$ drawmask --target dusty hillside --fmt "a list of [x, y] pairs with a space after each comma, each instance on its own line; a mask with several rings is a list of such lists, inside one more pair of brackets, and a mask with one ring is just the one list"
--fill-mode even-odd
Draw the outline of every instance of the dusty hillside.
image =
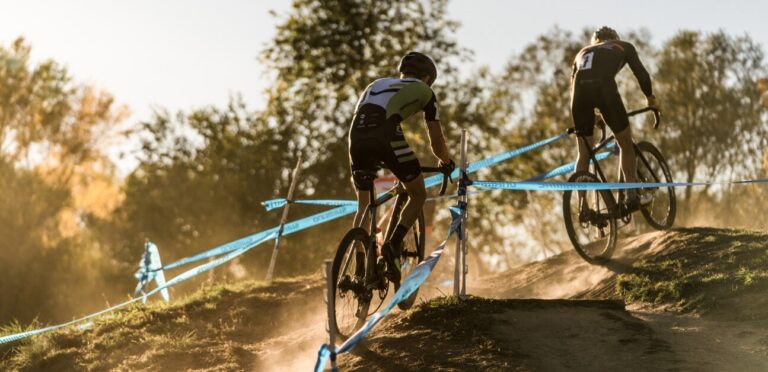
[[768, 233], [730, 229], [700, 228], [682, 228], [671, 231], [650, 233], [622, 241], [612, 261], [603, 266], [591, 266], [571, 251], [473, 283], [473, 293], [494, 298], [569, 298], [622, 300], [631, 305], [664, 309], [676, 312], [712, 316], [733, 320], [768, 320], [768, 312], [764, 311], [768, 305]]
[[419, 370], [561, 370], [616, 370], [628, 365], [631, 360], [635, 370], [654, 370], [675, 366], [675, 355], [669, 344], [658, 338], [648, 326], [625, 311], [622, 303], [616, 301], [564, 300], [494, 300], [473, 297], [465, 301], [450, 299], [434, 300], [415, 311], [401, 314], [381, 327], [370, 340], [367, 345], [352, 356], [342, 360], [342, 369], [399, 371], [412, 369]]
[[[477, 296], [462, 301], [449, 296], [426, 301], [408, 312], [396, 312], [384, 321], [353, 354], [339, 357], [343, 370], [510, 370], [533, 371], [566, 370], [630, 370], [768, 371], [768, 317], [765, 310], [768, 299], [768, 234], [730, 229], [691, 228], [642, 235], [622, 242], [614, 260], [603, 266], [589, 266], [574, 253], [569, 252], [470, 283], [470, 292]], [[89, 331], [68, 330], [2, 349], [2, 370], [201, 370], [212, 371], [247, 370], [310, 370], [318, 347], [325, 340], [321, 278], [311, 277], [277, 282], [269, 287], [255, 282], [212, 287], [171, 306], [134, 307], [99, 320]]]
[[208, 371], [265, 370], [294, 364], [295, 369], [309, 369], [314, 361], [312, 357], [297, 359], [293, 355], [302, 355], [305, 350], [316, 349], [324, 337], [322, 288], [323, 280], [319, 277], [309, 277], [277, 282], [270, 286], [255, 282], [208, 287], [176, 304], [168, 306], [157, 304], [146, 307], [138, 306], [99, 319], [91, 329], [82, 331], [70, 330], [33, 338], [18, 345], [16, 349], [0, 349], [3, 358], [0, 370], [69, 371], [91, 370], [98, 371], [114, 370], [177, 371], [195, 370]]

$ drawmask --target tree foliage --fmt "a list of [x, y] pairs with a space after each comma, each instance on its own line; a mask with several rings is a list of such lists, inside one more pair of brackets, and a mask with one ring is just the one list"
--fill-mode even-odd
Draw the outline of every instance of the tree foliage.
[[[20, 39], [0, 51], [0, 220], [0, 269], [25, 284], [23, 290], [14, 289], [15, 282], [4, 281], [0, 289], [14, 294], [16, 301], [0, 307], [0, 320], [32, 308], [50, 316], [58, 309], [75, 309], [70, 298], [94, 298], [94, 283], [106, 282], [105, 291], [110, 299], [122, 298], [133, 284], [130, 279], [147, 237], [159, 245], [165, 263], [276, 225], [279, 215], [265, 212], [259, 202], [286, 194], [296, 157], [303, 154], [305, 162], [297, 198], [354, 198], [349, 171], [346, 134], [359, 93], [375, 78], [397, 75], [398, 58], [411, 49], [433, 55], [440, 71], [434, 89], [438, 95], [443, 126], [455, 160], [462, 128], [470, 134], [470, 162], [559, 134], [573, 124], [569, 109], [571, 64], [578, 50], [588, 43], [590, 31], [553, 28], [512, 54], [500, 72], [484, 67], [470, 68], [471, 54], [454, 39], [459, 24], [447, 15], [448, 0], [293, 0], [291, 10], [278, 16], [276, 35], [258, 56], [273, 84], [265, 91], [266, 105], [261, 111], [246, 107], [237, 96], [225, 107], [204, 107], [174, 114], [161, 110], [139, 124], [143, 139], [138, 168], [118, 185], [112, 166], [103, 155], [106, 140], [125, 140], [118, 126], [125, 113], [108, 93], [76, 83], [65, 68], [53, 61], [30, 63], [30, 46]], [[646, 117], [632, 119], [635, 139], [650, 139], [659, 145], [679, 180], [725, 179], [766, 175], [768, 117], [768, 76], [762, 48], [748, 37], [683, 30], [657, 47], [646, 30], [621, 33], [638, 47], [666, 111], [661, 131], [651, 131]], [[480, 254], [472, 271], [502, 270], [568, 247], [562, 228], [559, 193], [492, 192], [472, 196], [470, 231], [472, 252]], [[315, 272], [349, 226], [349, 220], [340, 220], [285, 238], [278, 263], [278, 276]], [[680, 202], [713, 210], [731, 223], [753, 226], [766, 195], [765, 187], [690, 189]], [[575, 140], [565, 140], [479, 173], [476, 177], [484, 179], [523, 180], [575, 159]], [[218, 275], [241, 277], [244, 272], [258, 278], [263, 276], [271, 249], [256, 249]], [[433, 164], [419, 116], [405, 122], [406, 135], [424, 164]], [[639, 108], [644, 102], [633, 76], [626, 68], [617, 78], [628, 108]], [[435, 220], [432, 236], [440, 236], [445, 216], [444, 201], [427, 205], [428, 219]], [[292, 219], [325, 209], [301, 206], [291, 210]]]
[[[759, 79], [767, 74], [763, 49], [747, 36], [733, 37], [721, 32], [707, 34], [691, 31], [682, 31], [665, 43], [660, 50], [655, 85], [665, 104], [666, 123], [660, 135], [660, 144], [678, 178], [689, 182], [698, 179], [702, 180], [730, 179], [754, 176], [759, 169], [758, 159], [768, 144], [768, 129], [765, 118], [766, 111], [759, 89]], [[690, 199], [693, 190], [689, 188], [685, 192], [686, 199]]]
[[76, 83], [63, 66], [49, 59], [36, 64], [30, 61], [31, 47], [20, 37], [7, 48], [0, 46], [0, 270], [7, 279], [0, 282], [0, 290], [7, 295], [0, 309], [0, 320], [7, 321], [13, 317], [26, 322], [39, 315], [54, 320], [58, 314], [70, 314], [81, 308], [102, 302], [93, 292], [103, 290], [98, 279], [112, 270], [111, 261], [100, 259], [104, 251], [93, 239], [84, 223], [90, 213], [106, 217], [120, 200], [112, 165], [103, 154], [106, 138], [116, 134], [115, 129], [124, 115], [124, 110], [116, 106], [110, 94]]

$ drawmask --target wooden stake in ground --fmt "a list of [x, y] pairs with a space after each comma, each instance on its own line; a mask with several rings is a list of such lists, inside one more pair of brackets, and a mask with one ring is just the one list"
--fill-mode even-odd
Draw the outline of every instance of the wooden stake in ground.
[[267, 283], [271, 283], [273, 278], [274, 269], [281, 240], [285, 224], [287, 220], [290, 206], [293, 201], [294, 192], [299, 176], [302, 163], [302, 157], [299, 155], [296, 167], [293, 172], [292, 179], [286, 199], [286, 203], [283, 208], [283, 211], [273, 251], [270, 261], [266, 278]]

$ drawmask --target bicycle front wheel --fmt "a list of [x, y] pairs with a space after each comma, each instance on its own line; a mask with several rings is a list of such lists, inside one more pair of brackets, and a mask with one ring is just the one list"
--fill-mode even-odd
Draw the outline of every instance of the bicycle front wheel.
[[[642, 206], [641, 212], [648, 224], [657, 230], [668, 229], [673, 225], [676, 215], [676, 199], [674, 187], [663, 187], [659, 188], [644, 188], [640, 192], [645, 193], [649, 193], [654, 197], [649, 204]], [[659, 150], [652, 144], [648, 142], [641, 142], [636, 145], [639, 152], [637, 162], [637, 169], [638, 177], [641, 182], [661, 182], [672, 183], [673, 181], [669, 167], [666, 161]]]
[[353, 228], [343, 237], [335, 256], [332, 268], [332, 277], [334, 301], [333, 311], [335, 319], [336, 333], [341, 340], [345, 340], [353, 334], [364, 325], [367, 317], [372, 295], [371, 291], [367, 289], [365, 284], [366, 258], [366, 245], [370, 238], [367, 232], [361, 228]]
[[[571, 191], [573, 190], [566, 190], [563, 197], [563, 211], [566, 230], [572, 244], [579, 255], [589, 263], [594, 264], [607, 260], [612, 256], [616, 242], [616, 221], [615, 214], [616, 206], [610, 190]], [[601, 182], [594, 174], [584, 171], [574, 173], [567, 182], [590, 183], [596, 183]]]
[[[418, 264], [424, 260], [425, 252], [425, 218], [422, 210], [417, 220], [411, 228], [403, 241], [403, 248], [401, 260], [401, 270], [402, 278], [405, 279], [413, 270]], [[413, 306], [418, 294], [418, 288], [417, 290], [397, 305], [401, 310], [406, 310]], [[399, 290], [399, 282], [395, 286], [395, 291]]]

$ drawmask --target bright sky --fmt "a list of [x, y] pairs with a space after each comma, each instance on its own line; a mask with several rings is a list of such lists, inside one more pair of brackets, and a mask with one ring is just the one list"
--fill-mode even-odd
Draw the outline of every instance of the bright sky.
[[[273, 35], [276, 22], [267, 12], [271, 9], [283, 13], [290, 8], [290, 0], [68, 0], [28, 0], [22, 1], [0, 0], [0, 44], [7, 46], [15, 37], [22, 35], [32, 44], [34, 59], [52, 58], [68, 66], [76, 79], [106, 89], [133, 111], [132, 121], [148, 119], [152, 107], [163, 107], [173, 111], [211, 104], [224, 105], [232, 93], [241, 93], [253, 108], [262, 104], [262, 92], [268, 85], [257, 57], [262, 47]], [[723, 29], [732, 34], [748, 33], [764, 46], [768, 45], [768, 1], [660, 0], [625, 1], [587, 0], [572, 1], [452, 0], [450, 7], [451, 16], [463, 22], [458, 34], [459, 43], [475, 51], [475, 63], [498, 68], [513, 53], [553, 26], [576, 31], [585, 26], [610, 25], [619, 31], [647, 26], [657, 43], [683, 28], [711, 31]], [[126, 161], [120, 168], [129, 169], [132, 163]]]

